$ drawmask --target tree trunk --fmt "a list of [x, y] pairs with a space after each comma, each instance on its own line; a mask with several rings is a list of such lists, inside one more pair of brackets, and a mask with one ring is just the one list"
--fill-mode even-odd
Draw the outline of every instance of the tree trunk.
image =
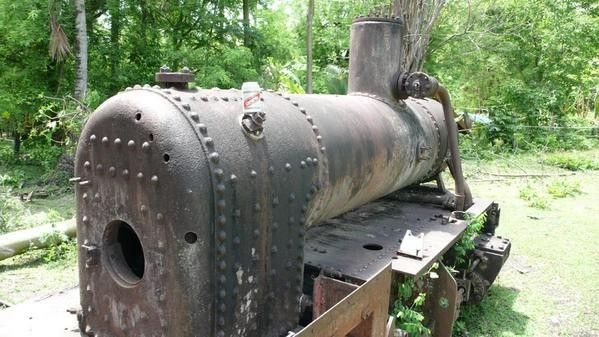
[[20, 153], [21, 143], [21, 135], [19, 132], [15, 131], [13, 133], [13, 142], [14, 140], [13, 147], [13, 154], [16, 158]]
[[76, 58], [76, 72], [74, 94], [74, 98], [80, 102], [83, 102], [87, 89], [87, 80], [88, 50], [88, 39], [86, 23], [85, 0], [75, 0], [75, 4], [76, 16], [75, 20], [76, 40], [77, 47]]
[[111, 51], [113, 58], [111, 64], [111, 77], [112, 83], [110, 84], [113, 91], [117, 91], [120, 86], [119, 75], [120, 46], [121, 18], [121, 0], [113, 0], [110, 7], [109, 11], [111, 19], [110, 37], [111, 47]]
[[401, 64], [404, 71], [410, 72], [421, 71], [426, 57], [426, 53], [430, 40], [430, 34], [438, 18], [446, 0], [393, 0], [393, 15], [400, 17], [404, 25], [403, 40], [403, 54]]
[[306, 79], [306, 93], [311, 94], [313, 93], [313, 70], [312, 72], [313, 64], [313, 28], [314, 6], [314, 0], [309, 0], [308, 6], [307, 19], [307, 26], [306, 39], [307, 51], [306, 72], [307, 70]]
[[249, 0], [243, 0], [243, 24], [244, 42], [244, 46], [249, 48], [251, 43], [250, 38], [250, 17], [249, 19], [250, 5]]

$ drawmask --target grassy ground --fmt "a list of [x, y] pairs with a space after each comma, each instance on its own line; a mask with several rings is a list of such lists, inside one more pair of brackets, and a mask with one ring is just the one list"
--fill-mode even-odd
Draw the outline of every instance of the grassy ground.
[[[468, 336], [488, 337], [505, 336], [599, 336], [599, 306], [595, 304], [599, 295], [599, 251], [597, 244], [599, 240], [599, 228], [595, 217], [599, 212], [599, 170], [568, 171], [555, 166], [541, 163], [553, 160], [555, 155], [524, 155], [500, 157], [494, 160], [466, 160], [465, 167], [470, 185], [476, 196], [498, 201], [502, 208], [501, 223], [497, 234], [512, 238], [513, 244], [511, 256], [488, 296], [481, 305], [462, 308], [462, 321]], [[36, 250], [0, 263], [0, 299], [16, 303], [34, 297], [40, 297], [74, 285], [77, 281], [75, 250], [72, 243], [48, 257], [48, 251]], [[35, 201], [27, 206], [31, 213], [30, 218], [42, 219], [49, 208], [72, 215], [72, 196], [67, 194], [42, 201]], [[565, 160], [575, 168], [582, 165], [575, 160], [596, 162], [599, 158], [599, 150], [573, 154], [574, 161]], [[499, 176], [495, 173], [525, 175], [521, 177]], [[545, 174], [551, 177], [533, 177], [526, 174]]]
[[[540, 173], [552, 175], [574, 173], [567, 170], [540, 164], [555, 156], [539, 155], [525, 155], [505, 157], [490, 161], [466, 161], [466, 172], [470, 172], [470, 185], [477, 196], [493, 199], [500, 203], [502, 210], [498, 234], [511, 238], [513, 243], [511, 256], [488, 296], [481, 305], [463, 308], [463, 321], [470, 336], [599, 336], [599, 307], [596, 302], [599, 297], [599, 226], [595, 217], [599, 212], [599, 171], [577, 171], [574, 175], [546, 177], [523, 177], [519, 178], [494, 176], [489, 173], [502, 173], [523, 174]], [[574, 157], [599, 160], [599, 149], [573, 155]]]

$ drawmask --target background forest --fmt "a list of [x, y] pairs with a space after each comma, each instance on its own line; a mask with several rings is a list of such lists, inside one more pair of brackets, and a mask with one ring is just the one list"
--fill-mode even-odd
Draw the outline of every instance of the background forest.
[[[79, 17], [75, 9], [83, 4], [83, 0], [0, 0], [0, 133], [14, 145], [1, 147], [0, 160], [43, 165], [47, 169], [53, 169], [59, 156], [72, 148], [84, 118], [105, 99], [128, 86], [153, 82], [154, 73], [165, 63], [175, 70], [187, 65], [197, 74], [196, 85], [204, 87], [239, 87], [243, 81], [257, 80], [266, 88], [303, 93], [306, 87], [306, 42], [308, 1], [278, 0], [150, 0], [87, 0]], [[431, 1], [442, 9], [430, 35], [428, 51], [417, 66], [439, 78], [452, 92], [457, 111], [476, 114], [476, 131], [462, 140], [467, 155], [470, 150], [512, 151], [516, 150], [589, 148], [596, 142], [599, 107], [599, 6], [593, 0], [464, 0], [440, 1]], [[313, 19], [313, 92], [318, 93], [345, 93], [349, 24], [359, 14], [387, 13], [393, 1], [373, 0], [332, 1], [316, 0]], [[77, 73], [80, 57], [87, 58], [86, 79]], [[85, 36], [77, 35], [77, 23], [85, 27]], [[87, 51], [79, 48], [82, 37], [87, 38]]]

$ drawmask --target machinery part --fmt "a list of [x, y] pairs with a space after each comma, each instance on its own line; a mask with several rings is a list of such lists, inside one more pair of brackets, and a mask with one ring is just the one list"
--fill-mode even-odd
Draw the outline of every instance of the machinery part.
[[56, 231], [69, 237], [75, 237], [76, 231], [75, 221], [72, 219], [55, 224], [51, 224], [13, 232], [5, 234], [0, 236], [0, 261], [22, 253], [30, 249], [31, 247], [44, 248], [52, 244], [51, 240], [42, 240], [43, 237]]
[[396, 89], [397, 81], [396, 77], [400, 69], [400, 58], [402, 54], [402, 22], [397, 18], [359, 17], [352, 23], [350, 34], [350, 59], [348, 79], [348, 95], [368, 95], [392, 104], [396, 104], [398, 98]]
[[423, 254], [424, 232], [417, 235], [412, 234], [411, 230], [407, 230], [402, 240], [397, 252], [398, 254], [419, 259], [423, 259]]
[[457, 282], [444, 264], [439, 261], [439, 266], [435, 271], [439, 277], [431, 280], [432, 284], [428, 289], [423, 310], [431, 326], [432, 337], [451, 337], [454, 323], [458, 316], [459, 306], [461, 300]]
[[469, 297], [467, 301], [464, 301], [473, 304], [477, 304], [481, 302], [483, 298], [487, 295], [487, 291], [490, 285], [488, 281], [482, 277], [479, 273], [475, 272], [471, 272], [466, 276], [470, 282], [470, 286]]
[[458, 144], [458, 135], [457, 126], [454, 119], [454, 114], [449, 93], [435, 78], [421, 72], [416, 72], [410, 74], [402, 73], [397, 76], [397, 83], [394, 88], [398, 97], [413, 97], [417, 98], [430, 97], [436, 97], [442, 105], [448, 134], [448, 140], [449, 152], [451, 156], [449, 162], [449, 169], [455, 181], [455, 209], [462, 212], [472, 204], [472, 195], [463, 175]]
[[[400, 102], [393, 101], [393, 78], [401, 52], [398, 21], [379, 18], [358, 19], [352, 27], [352, 52], [349, 96], [264, 94], [264, 111], [269, 112], [268, 125], [257, 139], [243, 132], [241, 94], [239, 90], [185, 89], [191, 75], [171, 75], [167, 68], [156, 78], [172, 88], [134, 86], [104, 102], [90, 118], [81, 135], [76, 157], [76, 175], [82, 180], [77, 185], [77, 219], [82, 316], [92, 334], [118, 337], [146, 335], [228, 337], [278, 337], [295, 328], [302, 306], [306, 229], [399, 189], [438, 177], [448, 153], [448, 124], [440, 104], [434, 100], [410, 98]], [[452, 227], [432, 255], [440, 254], [465, 226], [462, 221], [437, 219], [438, 225]], [[421, 264], [411, 264], [409, 271], [418, 273], [431, 259], [424, 256]], [[363, 77], [378, 74], [377, 69], [384, 69], [385, 77]], [[362, 65], [373, 72], [360, 73]]]
[[[317, 281], [319, 292], [314, 294], [315, 302], [315, 307], [317, 307], [318, 298], [325, 298], [326, 303], [331, 306], [311, 323], [299, 332], [289, 336], [298, 337], [331, 337], [340, 336], [363, 337], [386, 337], [386, 327], [392, 281], [392, 274], [391, 265], [389, 264], [384, 268], [376, 273], [375, 276], [359, 287], [352, 286], [336, 280]], [[333, 301], [342, 295], [343, 291], [348, 293], [339, 301]], [[332, 297], [328, 299], [329, 293]]]
[[185, 67], [178, 72], [172, 72], [170, 68], [166, 66], [161, 67], [159, 72], [155, 74], [155, 81], [163, 87], [168, 88], [187, 89], [189, 83], [194, 81], [195, 77], [189, 68]]
[[499, 236], [495, 236], [488, 233], [479, 235], [474, 241], [476, 247], [474, 254], [476, 256], [480, 256], [481, 262], [471, 271], [479, 273], [487, 282], [489, 286], [492, 284], [499, 273], [502, 267], [509, 256], [511, 249], [511, 242], [509, 239]]

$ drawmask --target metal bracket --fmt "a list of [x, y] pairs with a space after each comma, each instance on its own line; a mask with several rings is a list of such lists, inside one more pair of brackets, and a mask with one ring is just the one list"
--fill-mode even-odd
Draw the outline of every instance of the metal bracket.
[[397, 253], [402, 255], [419, 259], [423, 259], [423, 253], [424, 233], [420, 233], [420, 234], [416, 236], [412, 234], [411, 230], [407, 230], [401, 242], [401, 244]]
[[[387, 337], [386, 332], [387, 327], [389, 302], [392, 283], [392, 273], [391, 264], [389, 264], [360, 287], [320, 275], [316, 281], [314, 299], [315, 314], [327, 309], [302, 330], [294, 334], [291, 334], [287, 337], [341, 337], [345, 336], [352, 337]], [[334, 304], [335, 298], [342, 298], [338, 303]]]

